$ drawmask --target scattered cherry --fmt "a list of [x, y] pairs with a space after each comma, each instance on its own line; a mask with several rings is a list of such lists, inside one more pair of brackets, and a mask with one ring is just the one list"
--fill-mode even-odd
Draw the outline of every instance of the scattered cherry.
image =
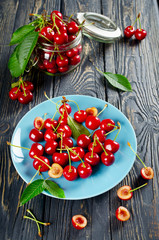
[[115, 212], [116, 216], [116, 218], [120, 221], [126, 221], [130, 218], [130, 214], [128, 210], [126, 210], [128, 209], [122, 206], [121, 206], [116, 210], [116, 214]]
[[135, 28], [133, 26], [129, 26], [125, 28], [124, 33], [125, 37], [130, 38], [135, 34]]
[[142, 29], [136, 29], [135, 34], [135, 38], [138, 40], [142, 40], [146, 37], [147, 33], [146, 30]]
[[11, 100], [15, 100], [18, 99], [18, 98], [21, 93], [21, 90], [17, 87], [12, 88], [9, 92], [9, 96]]
[[141, 189], [140, 188], [145, 186], [146, 185], [148, 184], [146, 183], [132, 190], [132, 188], [130, 186], [126, 185], [119, 188], [117, 192], [117, 196], [121, 199], [124, 200], [128, 200], [132, 198], [133, 194], [133, 192], [137, 190], [137, 189]]
[[72, 223], [73, 227], [77, 229], [78, 230], [80, 230], [86, 227], [87, 223], [87, 220], [84, 216], [80, 215], [74, 215], [72, 218]]
[[20, 87], [24, 92], [25, 89], [25, 91], [29, 90], [29, 91], [33, 92], [34, 88], [34, 86], [32, 82], [28, 81], [23, 81], [23, 85], [22, 83]]

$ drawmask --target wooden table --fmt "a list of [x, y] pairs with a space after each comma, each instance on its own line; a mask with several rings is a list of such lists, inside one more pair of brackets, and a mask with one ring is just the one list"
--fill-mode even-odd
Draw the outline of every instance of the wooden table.
[[[99, 240], [109, 239], [118, 240], [146, 240], [150, 239], [155, 240], [159, 239], [159, 193], [158, 188], [159, 164], [158, 159], [159, 151], [158, 146], [159, 136], [158, 77], [159, 73], [158, 62], [158, 37], [159, 21], [157, 0], [143, 0], [137, 1], [128, 0], [100, 1], [96, 0], [86, 1], [56, 0], [52, 1], [22, 0], [1, 0], [0, 27], [1, 31], [0, 40], [1, 77], [0, 86], [0, 126], [1, 162], [0, 195], [1, 199], [0, 216], [0, 239], [11, 240], [18, 240], [39, 239], [36, 224], [28, 220], [23, 220], [23, 216], [29, 207], [39, 220], [53, 223], [48, 227], [42, 227], [43, 239], [70, 240], [84, 239]], [[86, 200], [71, 201], [54, 199], [41, 194], [22, 207], [18, 208], [19, 198], [26, 185], [16, 171], [12, 163], [9, 147], [6, 145], [6, 141], [11, 139], [12, 134], [18, 122], [32, 108], [45, 100], [44, 89], [48, 94], [49, 98], [69, 94], [81, 94], [93, 96], [107, 101], [122, 111], [127, 117], [133, 126], [136, 133], [138, 145], [138, 152], [140, 156], [148, 166], [152, 166], [154, 170], [154, 177], [145, 188], [136, 192], [131, 200], [124, 202], [117, 198], [116, 192], [119, 187], [126, 184], [133, 188], [143, 183], [140, 174], [141, 164], [136, 160], [132, 169], [122, 182], [111, 190], [99, 196]], [[11, 101], [8, 96], [12, 79], [8, 69], [7, 64], [13, 48], [9, 46], [12, 33], [19, 27], [29, 22], [29, 13], [41, 13], [44, 8], [50, 13], [54, 8], [69, 16], [73, 13], [89, 11], [101, 13], [111, 18], [122, 30], [133, 22], [140, 11], [142, 27], [148, 31], [147, 38], [140, 42], [133, 39], [127, 40], [123, 38], [113, 44], [105, 44], [84, 38], [84, 56], [81, 65], [74, 71], [67, 75], [60, 77], [52, 77], [33, 71], [26, 77], [35, 83], [34, 100], [27, 105], [22, 105], [18, 102]], [[133, 91], [125, 93], [112, 88], [95, 69], [96, 66], [102, 70], [125, 75], [131, 83]], [[81, 231], [74, 229], [71, 223], [72, 216], [79, 213], [85, 215], [88, 220], [88, 226]], [[124, 223], [118, 221], [115, 216], [115, 210], [121, 205], [127, 207], [131, 214], [130, 220]]]

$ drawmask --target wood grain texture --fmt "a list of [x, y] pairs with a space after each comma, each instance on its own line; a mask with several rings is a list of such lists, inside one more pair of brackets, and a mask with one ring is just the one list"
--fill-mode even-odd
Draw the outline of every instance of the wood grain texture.
[[[36, 224], [28, 220], [23, 220], [27, 208], [31, 209], [38, 219], [53, 224], [48, 227], [41, 227], [43, 235], [43, 240], [125, 240], [159, 240], [159, 234], [159, 164], [158, 158], [159, 154], [159, 109], [158, 105], [159, 87], [158, 77], [159, 73], [158, 58], [158, 48], [159, 42], [158, 38], [159, 18], [157, 0], [139, 0], [117, 0], [113, 1], [83, 0], [56, 0], [52, 1], [44, 0], [4, 0], [0, 1], [0, 74], [0, 150], [0, 170], [1, 174], [0, 181], [0, 214], [1, 218], [0, 227], [0, 239], [9, 240], [18, 240], [39, 239]], [[137, 159], [132, 169], [125, 179], [113, 189], [99, 196], [85, 200], [73, 201], [59, 200], [47, 197], [41, 194], [22, 207], [18, 209], [19, 198], [26, 185], [19, 176], [13, 166], [10, 155], [9, 149], [6, 145], [6, 141], [10, 140], [15, 127], [24, 114], [33, 107], [45, 100], [43, 91], [47, 92], [48, 96], [53, 97], [70, 94], [80, 94], [93, 96], [106, 100], [121, 110], [127, 117], [132, 124], [136, 133], [138, 144], [138, 153], [147, 165], [153, 167], [155, 176], [153, 180], [149, 182], [148, 186], [136, 192], [130, 201], [124, 202], [117, 198], [116, 192], [119, 187], [127, 183], [133, 188], [144, 183], [140, 176], [141, 164]], [[29, 22], [29, 13], [41, 13], [44, 8], [49, 12], [54, 9], [60, 10], [64, 14], [69, 15], [79, 12], [91, 11], [104, 14], [112, 19], [122, 29], [131, 24], [135, 19], [138, 13], [141, 12], [141, 25], [147, 30], [148, 34], [145, 40], [139, 42], [134, 39], [127, 40], [123, 38], [112, 44], [104, 44], [96, 42], [84, 37], [84, 55], [81, 65], [75, 70], [69, 74], [61, 77], [50, 77], [34, 70], [26, 76], [33, 81], [36, 89], [33, 102], [23, 106], [16, 102], [9, 100], [8, 95], [11, 79], [7, 64], [13, 48], [8, 45], [12, 34], [17, 28]], [[95, 69], [96, 65], [101, 70], [125, 75], [131, 83], [133, 88], [132, 92], [126, 93], [113, 89]], [[72, 216], [79, 213], [85, 215], [88, 221], [88, 226], [81, 231], [75, 230], [71, 224]], [[115, 211], [119, 205], [127, 206], [131, 214], [130, 221], [123, 223], [119, 222], [115, 217]]]

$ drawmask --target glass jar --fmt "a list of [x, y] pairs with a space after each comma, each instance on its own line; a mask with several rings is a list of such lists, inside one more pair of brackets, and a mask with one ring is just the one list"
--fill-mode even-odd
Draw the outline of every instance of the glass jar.
[[[35, 67], [47, 74], [52, 76], [61, 75], [68, 73], [73, 70], [80, 64], [82, 57], [82, 33], [80, 29], [76, 36], [75, 34], [74, 37], [76, 39], [71, 39], [72, 35], [69, 35], [68, 37], [70, 41], [68, 43], [61, 45], [52, 44], [47, 42], [42, 42], [38, 41], [38, 43], [34, 53], [35, 54], [37, 59]], [[75, 22], [79, 25], [74, 19], [70, 19]], [[68, 20], [65, 16], [64, 21]]]

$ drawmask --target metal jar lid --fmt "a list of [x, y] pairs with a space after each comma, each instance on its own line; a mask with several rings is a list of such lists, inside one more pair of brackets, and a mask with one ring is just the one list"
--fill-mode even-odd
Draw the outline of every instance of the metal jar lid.
[[111, 19], [103, 15], [91, 12], [87, 12], [83, 13], [77, 13], [77, 19], [80, 25], [83, 21], [85, 21], [83, 29], [83, 34], [91, 39], [101, 42], [108, 43], [112, 42], [120, 38], [121, 36], [121, 31]]

